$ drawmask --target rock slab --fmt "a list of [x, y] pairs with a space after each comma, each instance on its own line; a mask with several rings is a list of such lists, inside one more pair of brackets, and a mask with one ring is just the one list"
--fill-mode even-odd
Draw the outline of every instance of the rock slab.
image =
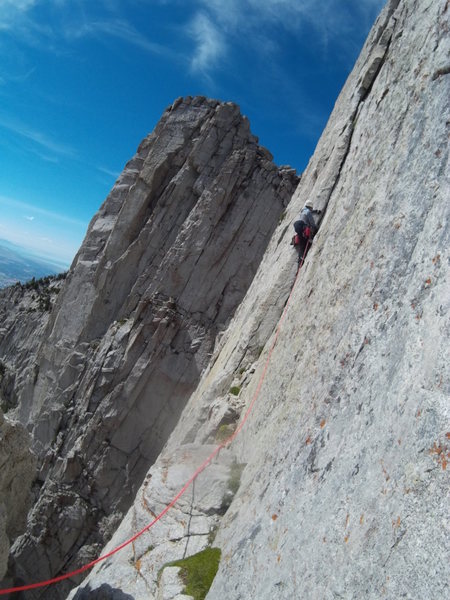
[[[187, 447], [209, 446], [236, 427], [259, 387], [259, 396], [249, 421], [229, 449], [235, 463], [244, 466], [237, 491], [219, 524], [213, 543], [222, 549], [222, 561], [207, 599], [352, 599], [445, 598], [448, 594], [448, 502], [450, 338], [449, 173], [448, 132], [450, 120], [449, 5], [445, 0], [390, 0], [375, 23], [283, 220], [274, 233], [254, 281], [214, 351], [211, 362], [149, 475], [159, 474], [156, 489], [160, 490], [165, 464]], [[171, 550], [156, 528], [138, 543], [154, 545], [140, 571], [118, 554], [91, 574], [83, 585], [98, 587], [108, 578], [136, 599], [157, 595], [155, 569], [162, 560], [172, 560]], [[320, 211], [321, 228], [300, 274], [265, 376], [261, 381], [273, 335], [295, 277], [296, 258], [289, 247], [292, 223], [305, 203]], [[142, 499], [151, 485], [151, 478], [137, 494], [136, 501], [111, 542], [111, 548], [136, 532], [132, 518], [142, 514]], [[175, 510], [165, 526], [186, 531], [185, 519]]]

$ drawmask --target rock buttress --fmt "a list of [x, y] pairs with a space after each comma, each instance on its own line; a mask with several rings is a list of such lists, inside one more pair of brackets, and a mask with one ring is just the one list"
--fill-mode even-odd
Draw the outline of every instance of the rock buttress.
[[31, 487], [36, 474], [36, 460], [30, 450], [30, 437], [20, 423], [14, 422], [5, 417], [0, 408], [0, 578], [6, 573], [10, 542], [25, 530], [26, 522], [26, 516], [31, 503]]
[[[97, 555], [128, 507], [149, 466], [158, 455], [209, 360], [217, 334], [225, 328], [252, 281], [270, 237], [299, 180], [292, 169], [275, 167], [269, 152], [258, 145], [237, 105], [199, 98], [180, 99], [167, 109], [154, 131], [142, 143], [90, 225], [54, 309], [38, 357], [38, 374], [34, 387], [19, 399], [20, 415], [32, 431], [35, 450], [40, 459], [40, 496], [29, 516], [27, 533], [16, 542], [12, 551], [12, 573], [18, 580], [35, 581], [78, 566]], [[30, 593], [28, 597], [62, 598], [69, 587], [64, 584], [42, 592]]]

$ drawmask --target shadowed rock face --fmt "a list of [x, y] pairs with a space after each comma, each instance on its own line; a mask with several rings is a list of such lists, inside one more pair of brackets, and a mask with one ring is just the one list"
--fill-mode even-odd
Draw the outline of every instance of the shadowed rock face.
[[0, 360], [1, 364], [0, 381], [0, 408], [11, 417], [17, 417], [16, 410], [19, 396], [25, 393], [28, 387], [32, 388], [36, 371], [36, 357], [49, 317], [49, 312], [56, 299], [64, 280], [64, 275], [48, 277], [22, 285], [18, 283], [13, 286], [0, 290]]
[[21, 424], [12, 422], [5, 418], [0, 409], [0, 579], [4, 576], [6, 571], [10, 542], [25, 530], [26, 522], [26, 516], [31, 503], [31, 485], [36, 473], [36, 461], [30, 450], [30, 438]]
[[87, 589], [78, 591], [75, 596], [75, 600], [134, 600], [134, 597], [119, 590], [111, 588], [108, 584], [104, 584], [99, 588], [92, 591], [89, 590], [89, 585]]
[[[96, 556], [128, 507], [147, 470], [161, 450], [209, 360], [218, 333], [226, 327], [250, 285], [279, 217], [299, 181], [292, 168], [276, 168], [268, 151], [260, 147], [236, 105], [198, 97], [180, 99], [167, 109], [154, 131], [141, 144], [91, 224], [52, 313], [38, 356], [35, 374], [17, 390], [18, 406], [16, 413], [32, 432], [34, 450], [40, 459], [40, 495], [29, 517], [28, 532], [15, 543], [12, 553], [12, 576], [25, 581], [41, 580]], [[68, 587], [64, 585], [42, 592], [30, 593], [30, 597], [61, 598]]]
[[[164, 448], [139, 489], [135, 501], [106, 550], [112, 549], [150, 522], [152, 513], [158, 514], [193, 473], [226, 427], [232, 430], [259, 387], [259, 397], [249, 421], [228, 450], [217, 458], [165, 517], [135, 543], [92, 571], [84, 585], [96, 590], [107, 582], [139, 598], [165, 598], [156, 574], [164, 563], [198, 551], [211, 543], [207, 532], [218, 527], [213, 544], [223, 550], [219, 570], [207, 597], [212, 600], [351, 599], [445, 598], [448, 593], [448, 537], [445, 529], [450, 452], [448, 406], [450, 371], [450, 296], [448, 138], [450, 118], [449, 35], [450, 4], [447, 0], [390, 0], [378, 18], [280, 226], [276, 230], [251, 287], [215, 351], [209, 366]], [[262, 386], [258, 385], [273, 335], [295, 275], [296, 258], [289, 246], [292, 222], [306, 202], [322, 212], [321, 227], [300, 274]], [[212, 489], [227, 498], [233, 465], [245, 465], [236, 494], [222, 519]]]

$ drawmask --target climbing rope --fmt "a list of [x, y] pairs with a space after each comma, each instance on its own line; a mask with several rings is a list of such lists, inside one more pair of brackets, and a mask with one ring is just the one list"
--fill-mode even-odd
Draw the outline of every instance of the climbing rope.
[[124, 548], [131, 544], [155, 525], [158, 521], [162, 519], [165, 515], [184, 494], [189, 487], [208, 466], [222, 449], [231, 444], [243, 428], [251, 413], [262, 388], [271, 358], [274, 349], [297, 282], [299, 273], [304, 262], [308, 248], [311, 242], [308, 239], [303, 255], [299, 264], [295, 279], [288, 298], [281, 316], [261, 375], [249, 406], [246, 411], [242, 420], [237, 428], [229, 437], [219, 444], [199, 467], [167, 506], [148, 524], [142, 529], [127, 540], [109, 552], [101, 556], [77, 569], [70, 572], [47, 580], [26, 585], [19, 586], [6, 589], [0, 589], [0, 596], [44, 587], [72, 578], [89, 570], [99, 563], [104, 561], [117, 553]]

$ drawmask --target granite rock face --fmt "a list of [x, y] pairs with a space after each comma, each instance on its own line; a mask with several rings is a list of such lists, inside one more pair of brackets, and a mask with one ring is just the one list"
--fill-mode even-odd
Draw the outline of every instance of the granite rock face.
[[[149, 523], [175, 496], [214, 446], [234, 431], [259, 390], [250, 418], [229, 448], [219, 454], [166, 515], [136, 541], [96, 567], [75, 593], [99, 589], [106, 583], [138, 600], [161, 597], [165, 585], [156, 575], [166, 562], [183, 557], [187, 543], [189, 555], [211, 544], [222, 549], [222, 560], [207, 599], [352, 599], [445, 598], [448, 594], [448, 501], [450, 338], [449, 173], [448, 135], [450, 122], [449, 3], [445, 0], [390, 0], [376, 21], [283, 220], [274, 233], [253, 283], [215, 348], [208, 367], [168, 441], [137, 494], [135, 502], [105, 551], [111, 550]], [[296, 280], [296, 257], [289, 246], [291, 224], [305, 203], [320, 211], [321, 228]], [[294, 280], [296, 284], [273, 350], [274, 334]], [[229, 500], [221, 506], [205, 493], [215, 479], [216, 491]], [[188, 515], [194, 516], [198, 525], [193, 536]], [[231, 486], [231, 471], [239, 465], [239, 475]]]
[[[29, 428], [39, 463], [40, 494], [28, 518], [28, 530], [12, 547], [11, 579], [27, 581], [40, 580], [84, 563], [98, 554], [130, 505], [148, 469], [161, 450], [208, 363], [218, 334], [225, 329], [252, 281], [273, 232], [299, 181], [293, 169], [276, 167], [269, 152], [260, 146], [236, 105], [198, 97], [180, 99], [167, 109], [154, 131], [141, 144], [91, 224], [52, 311], [32, 373], [17, 392], [16, 416]], [[30, 598], [62, 598], [72, 584], [66, 582], [53, 589], [28, 593]]]
[[24, 531], [26, 524], [26, 518], [28, 510], [31, 505], [31, 486], [36, 474], [36, 461], [30, 450], [30, 437], [21, 425], [6, 419], [0, 409], [0, 579], [6, 573], [9, 549], [11, 541]]
[[13, 416], [18, 405], [18, 399], [28, 387], [32, 386], [36, 373], [36, 362], [37, 354], [49, 317], [51, 308], [55, 302], [64, 280], [64, 275], [47, 277], [36, 281], [32, 280], [24, 285], [19, 284], [0, 290], [0, 407], [5, 413], [9, 413]]

